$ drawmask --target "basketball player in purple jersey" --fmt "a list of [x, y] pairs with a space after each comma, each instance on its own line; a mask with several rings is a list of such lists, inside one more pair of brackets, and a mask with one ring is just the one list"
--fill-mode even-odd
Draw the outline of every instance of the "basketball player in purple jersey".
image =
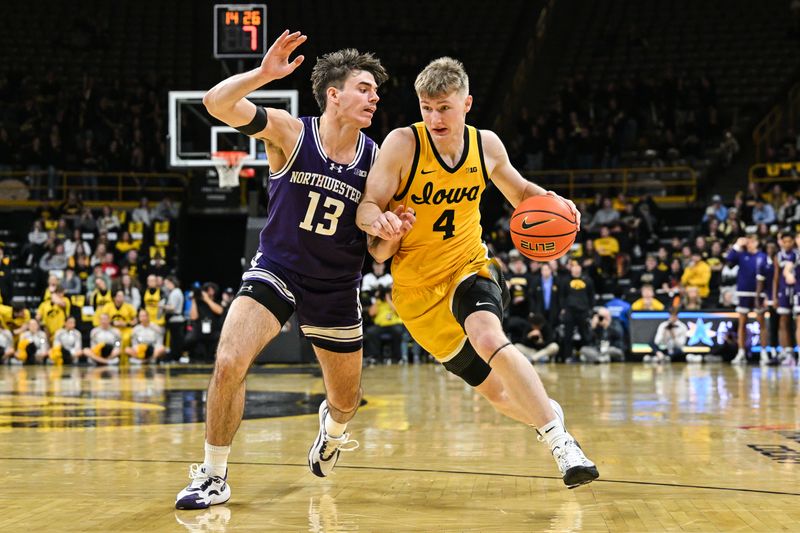
[[[793, 337], [794, 329], [790, 323], [793, 311], [795, 296], [794, 269], [798, 261], [798, 255], [795, 249], [795, 242], [793, 234], [788, 231], [780, 235], [780, 249], [776, 258], [777, 282], [777, 305], [779, 346], [778, 351], [777, 361], [781, 361], [785, 358], [784, 354], [793, 352]], [[787, 275], [791, 277], [792, 283], [788, 282]]]
[[745, 330], [748, 314], [757, 309], [757, 277], [761, 263], [766, 260], [765, 254], [759, 250], [759, 241], [756, 235], [753, 234], [739, 238], [728, 253], [727, 262], [733, 265], [738, 265], [739, 269], [737, 275], [736, 294], [738, 298], [738, 302], [736, 310], [739, 315], [738, 330], [738, 349], [736, 357], [730, 363], [738, 366], [738, 364], [747, 365], [747, 360], [745, 343], [746, 339]]
[[[229, 311], [222, 330], [207, 399], [205, 458], [203, 464], [190, 467], [191, 483], [176, 496], [177, 509], [200, 509], [225, 502], [231, 497], [226, 473], [230, 446], [242, 418], [245, 394], [245, 377], [255, 357], [275, 337], [292, 314], [296, 313], [301, 331], [311, 341], [322, 369], [327, 396], [319, 408], [319, 433], [307, 456], [313, 474], [324, 478], [333, 470], [340, 452], [355, 449], [359, 443], [349, 439], [346, 427], [361, 401], [362, 334], [361, 313], [358, 299], [362, 265], [368, 247], [365, 234], [355, 225], [356, 210], [378, 147], [360, 131], [370, 125], [376, 109], [378, 87], [388, 76], [377, 58], [348, 49], [321, 56], [312, 72], [313, 92], [322, 113], [320, 117], [295, 118], [283, 110], [258, 107], [244, 97], [265, 84], [290, 74], [304, 61], [301, 55], [290, 61], [290, 56], [307, 36], [286, 31], [272, 45], [259, 68], [227, 78], [209, 91], [203, 100], [209, 112], [220, 120], [265, 143], [270, 164], [270, 214], [260, 237], [260, 244]], [[395, 243], [373, 239], [369, 240], [372, 254], [389, 256], [383, 248]], [[406, 232], [411, 226], [414, 216], [399, 210]]]

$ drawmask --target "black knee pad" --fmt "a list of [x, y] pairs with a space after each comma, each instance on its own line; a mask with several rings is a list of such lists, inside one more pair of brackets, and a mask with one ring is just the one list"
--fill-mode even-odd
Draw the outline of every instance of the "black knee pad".
[[461, 282], [454, 295], [452, 312], [459, 324], [464, 328], [467, 317], [477, 311], [488, 311], [496, 315], [502, 323], [504, 307], [503, 291], [496, 281], [475, 275]]
[[491, 367], [484, 361], [474, 349], [468, 339], [460, 352], [454, 357], [448, 361], [443, 363], [443, 366], [450, 372], [458, 376], [471, 386], [476, 387], [482, 384], [488, 376], [491, 371]]
[[102, 357], [107, 358], [112, 354], [114, 347], [113, 345], [109, 344], [104, 344], [101, 349], [100, 353]]

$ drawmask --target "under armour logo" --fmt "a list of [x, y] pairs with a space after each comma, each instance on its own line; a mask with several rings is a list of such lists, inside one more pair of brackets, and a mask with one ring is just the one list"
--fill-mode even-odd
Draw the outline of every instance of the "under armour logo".
[[341, 165], [336, 165], [335, 163], [331, 163], [330, 166], [330, 170], [332, 171], [334, 170], [338, 172], [339, 173], [341, 173], [343, 169], [343, 166]]
[[253, 290], [253, 286], [251, 285], [242, 285], [241, 289], [240, 287], [240, 292], [252, 292]]

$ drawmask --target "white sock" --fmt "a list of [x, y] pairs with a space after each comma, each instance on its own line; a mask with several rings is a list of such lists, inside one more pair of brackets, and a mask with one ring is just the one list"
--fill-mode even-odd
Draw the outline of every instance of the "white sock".
[[337, 422], [331, 417], [330, 413], [328, 413], [325, 419], [324, 426], [325, 424], [325, 430], [328, 436], [336, 438], [342, 436], [346, 430], [347, 426], [347, 423], [342, 424]]
[[557, 417], [540, 428], [536, 429], [551, 449], [568, 435], [560, 419]]
[[205, 458], [203, 463], [209, 475], [223, 477], [226, 475], [228, 458], [231, 448], [230, 446], [218, 446], [212, 445], [207, 442], [205, 444]]
[[737, 352], [737, 357], [742, 356], [742, 357], [745, 356], [745, 352], [744, 349], [739, 349]]

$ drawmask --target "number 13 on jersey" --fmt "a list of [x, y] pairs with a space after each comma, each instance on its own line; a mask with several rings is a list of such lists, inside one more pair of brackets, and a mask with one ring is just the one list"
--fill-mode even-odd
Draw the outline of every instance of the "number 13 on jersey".
[[316, 210], [317, 210], [321, 195], [317, 192], [309, 190], [308, 195], [310, 199], [309, 204], [304, 219], [299, 225], [301, 229], [314, 232], [320, 235], [329, 236], [335, 233], [338, 225], [338, 221], [345, 208], [344, 202], [334, 198], [326, 197], [323, 203], [324, 213], [323, 217], [327, 224], [321, 222], [314, 225], [313, 223]]

